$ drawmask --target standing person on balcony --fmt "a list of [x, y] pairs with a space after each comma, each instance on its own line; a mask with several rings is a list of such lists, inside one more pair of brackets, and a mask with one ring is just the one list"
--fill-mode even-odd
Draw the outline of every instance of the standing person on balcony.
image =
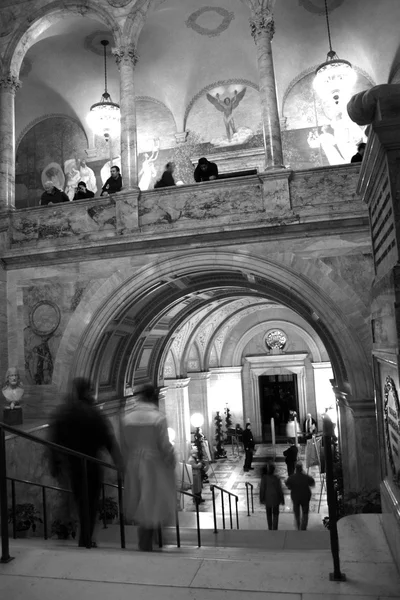
[[205, 157], [199, 158], [198, 164], [194, 172], [194, 178], [196, 182], [201, 182], [215, 180], [218, 178], [218, 168], [216, 163], [210, 162]]
[[55, 187], [52, 181], [46, 181], [44, 184], [44, 190], [45, 190], [41, 196], [40, 205], [42, 206], [65, 202], [69, 202], [68, 196], [62, 191]]
[[366, 143], [362, 142], [357, 145], [357, 153], [351, 157], [351, 163], [355, 163], [362, 162], [366, 146]]
[[275, 473], [275, 465], [270, 462], [263, 471], [260, 487], [260, 503], [266, 505], [266, 512], [268, 527], [269, 530], [278, 530], [279, 514], [279, 506], [285, 504], [284, 496], [280, 479]]
[[[94, 458], [99, 458], [101, 451], [107, 450], [111, 456], [115, 465], [119, 470], [123, 471], [122, 456], [110, 424], [106, 418], [94, 404], [95, 400], [91, 392], [91, 386], [89, 380], [82, 378], [75, 378], [72, 383], [72, 392], [67, 396], [63, 405], [54, 412], [52, 423], [50, 441]], [[80, 524], [79, 535], [79, 546], [96, 547], [93, 537], [100, 496], [102, 480], [102, 470], [101, 466], [88, 460], [86, 464], [87, 474], [88, 507], [85, 504], [85, 494], [82, 483], [84, 470], [81, 458], [52, 451], [51, 457], [51, 474], [57, 478], [67, 474], [71, 485], [74, 498], [78, 511]], [[85, 519], [86, 512], [84, 508], [88, 508], [89, 517], [89, 522]]]
[[243, 432], [242, 438], [245, 451], [245, 456], [244, 471], [247, 472], [255, 469], [251, 466], [255, 445], [252, 432], [250, 423], [247, 423], [244, 431]]
[[158, 411], [158, 395], [153, 386], [147, 384], [140, 394], [139, 399], [133, 410], [121, 422], [121, 435], [123, 454], [126, 466], [125, 481], [125, 511], [127, 519], [138, 525], [138, 535], [139, 549], [143, 551], [152, 551], [154, 533], [158, 528], [175, 522], [176, 502], [175, 469], [175, 456], [173, 447], [169, 440], [166, 417]]
[[[295, 473], [288, 478], [285, 483], [291, 492], [291, 497], [293, 505], [293, 510], [295, 518], [295, 522], [298, 530], [306, 530], [308, 523], [309, 505], [312, 494], [310, 488], [315, 485], [315, 480], [310, 476], [303, 472], [303, 467], [301, 463], [297, 463], [295, 469]], [[300, 517], [300, 512], [302, 513], [301, 518]]]
[[112, 194], [121, 191], [122, 187], [122, 177], [120, 173], [120, 169], [117, 165], [111, 166], [111, 176], [107, 180], [103, 186], [100, 196]]
[[173, 173], [175, 169], [175, 163], [171, 162], [168, 162], [165, 167], [162, 177], [158, 180], [154, 186], [154, 189], [165, 187], [175, 186], [176, 184], [173, 175]]
[[92, 198], [94, 197], [94, 193], [92, 191], [88, 190], [85, 182], [81, 180], [78, 184], [73, 200], [78, 200]]

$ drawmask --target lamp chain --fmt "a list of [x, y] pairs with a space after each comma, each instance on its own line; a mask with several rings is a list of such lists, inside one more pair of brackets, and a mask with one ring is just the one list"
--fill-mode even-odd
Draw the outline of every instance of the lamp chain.
[[328, 36], [330, 51], [331, 52], [332, 52], [332, 48], [331, 37], [329, 20], [328, 11], [327, 0], [325, 0], [325, 13], [327, 26]]
[[104, 66], [105, 84], [105, 93], [109, 93], [107, 91], [107, 68], [106, 51], [106, 44], [103, 45], [104, 51]]

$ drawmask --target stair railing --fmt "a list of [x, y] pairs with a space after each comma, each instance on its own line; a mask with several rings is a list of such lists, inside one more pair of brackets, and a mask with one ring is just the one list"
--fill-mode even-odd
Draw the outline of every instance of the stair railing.
[[[197, 534], [198, 546], [200, 549], [201, 545], [201, 535], [199, 509], [200, 500], [198, 496], [186, 491], [180, 490], [179, 489], [179, 493], [188, 496], [192, 498], [195, 503], [196, 511]], [[180, 527], [179, 520], [178, 511], [176, 511], [176, 523], [177, 545], [178, 549], [181, 547], [180, 538]]]
[[[70, 456], [74, 456], [81, 459], [82, 465], [82, 475], [83, 505], [86, 523], [89, 523], [89, 512], [87, 466], [88, 461], [116, 471], [118, 475], [118, 500], [120, 519], [120, 532], [121, 548], [125, 548], [125, 534], [123, 500], [123, 475], [115, 465], [106, 462], [37, 437], [4, 424], [0, 421], [0, 490], [1, 546], [2, 550], [0, 562], [5, 564], [14, 558], [9, 555], [8, 512], [7, 481], [11, 480], [12, 490], [12, 510], [13, 534], [16, 535], [16, 521], [15, 510], [16, 506], [15, 489], [15, 482], [42, 487], [43, 514], [45, 523], [44, 531], [47, 536], [47, 520], [46, 489], [54, 489], [62, 492], [71, 493], [71, 491], [56, 487], [13, 478], [7, 476], [5, 432], [13, 434]], [[85, 546], [90, 549], [91, 545], [89, 528], [85, 528], [83, 535]]]
[[251, 516], [250, 512], [249, 495], [249, 487], [250, 489], [251, 503], [252, 513], [254, 513], [254, 497], [253, 493], [254, 485], [249, 482], [245, 482], [246, 489], [247, 509], [247, 516]]
[[224, 498], [224, 494], [228, 495], [229, 506], [230, 520], [230, 529], [233, 529], [233, 523], [232, 512], [231, 499], [234, 498], [235, 500], [236, 516], [236, 528], [239, 529], [238, 497], [238, 496], [219, 486], [213, 484], [209, 486], [212, 493], [213, 516], [214, 518], [214, 533], [218, 533], [217, 522], [216, 508], [215, 501], [215, 489], [220, 490], [221, 494], [221, 501], [222, 515], [223, 529], [226, 530], [225, 523], [225, 513]]

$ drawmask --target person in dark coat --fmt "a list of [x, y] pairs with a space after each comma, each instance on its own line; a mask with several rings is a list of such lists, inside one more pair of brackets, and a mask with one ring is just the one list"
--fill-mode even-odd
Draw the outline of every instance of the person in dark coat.
[[266, 505], [266, 512], [268, 527], [269, 530], [278, 530], [279, 514], [279, 506], [284, 504], [284, 496], [280, 479], [279, 477], [275, 475], [275, 465], [271, 463], [264, 470], [262, 476], [260, 487], [260, 503]]
[[247, 423], [244, 431], [242, 437], [243, 444], [245, 451], [245, 456], [244, 471], [247, 472], [255, 469], [251, 465], [253, 457], [254, 449], [255, 445], [252, 432], [250, 423]]
[[357, 152], [351, 159], [351, 163], [355, 163], [362, 162], [364, 153], [365, 152], [366, 144], [363, 142], [362, 142], [357, 145]]
[[154, 186], [154, 189], [165, 187], [176, 186], [175, 181], [173, 177], [173, 173], [175, 169], [175, 164], [172, 162], [168, 162], [165, 167], [162, 177], [158, 180]]
[[82, 181], [78, 183], [77, 190], [75, 193], [73, 200], [78, 200], [92, 198], [94, 197], [94, 193], [86, 188], [86, 183]]
[[[291, 492], [291, 496], [296, 525], [298, 530], [306, 530], [308, 523], [309, 505], [312, 494], [310, 488], [315, 485], [314, 479], [310, 476], [303, 472], [303, 468], [301, 463], [296, 463], [295, 473], [288, 478], [285, 483]], [[302, 512], [301, 519], [300, 516], [300, 512]]]
[[289, 440], [290, 445], [288, 449], [283, 452], [283, 454], [285, 457], [285, 462], [287, 466], [288, 476], [290, 476], [294, 473], [297, 460], [298, 452], [298, 448], [293, 440]]
[[51, 181], [47, 181], [44, 185], [45, 190], [41, 196], [40, 205], [42, 206], [49, 205], [66, 202], [70, 202], [68, 196], [62, 191], [55, 187]]
[[311, 439], [313, 435], [317, 434], [317, 425], [316, 420], [312, 417], [311, 413], [308, 413], [305, 420], [304, 419], [303, 427], [303, 431], [306, 439]]
[[122, 187], [122, 178], [119, 167], [115, 165], [113, 165], [110, 170], [111, 171], [111, 175], [107, 180], [104, 185], [100, 194], [101, 197], [105, 194], [112, 194], [121, 191]]
[[[90, 382], [84, 378], [75, 378], [72, 383], [72, 393], [66, 397], [64, 404], [56, 410], [52, 418], [50, 441], [70, 449], [87, 455], [94, 458], [99, 458], [100, 452], [104, 449], [108, 451], [117, 467], [122, 471], [123, 466], [121, 453], [110, 424], [106, 418], [94, 404], [94, 399], [90, 392]], [[79, 546], [96, 547], [93, 536], [98, 508], [102, 481], [102, 470], [100, 465], [87, 461], [87, 483], [89, 520], [86, 520], [83, 484], [83, 466], [81, 458], [68, 455], [53, 451], [51, 455], [50, 472], [55, 477], [68, 476], [79, 515], [80, 528], [79, 535]]]
[[194, 178], [196, 182], [201, 182], [215, 180], [218, 178], [218, 168], [216, 163], [210, 162], [205, 157], [199, 158], [198, 164], [194, 172]]

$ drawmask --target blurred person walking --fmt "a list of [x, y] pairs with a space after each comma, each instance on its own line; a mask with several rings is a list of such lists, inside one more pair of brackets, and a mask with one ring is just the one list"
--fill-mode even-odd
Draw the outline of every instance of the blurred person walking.
[[154, 533], [158, 528], [175, 522], [176, 507], [175, 460], [174, 449], [169, 440], [166, 417], [158, 411], [158, 396], [153, 386], [147, 385], [142, 391], [136, 405], [132, 411], [123, 418], [121, 425], [121, 440], [123, 455], [126, 464], [125, 481], [125, 510], [127, 519], [138, 525], [138, 535], [139, 549], [143, 551], [151, 551], [153, 547], [153, 541]]
[[[88, 379], [82, 378], [75, 378], [72, 383], [72, 392], [66, 396], [64, 404], [57, 409], [53, 415], [50, 438], [52, 442], [94, 458], [100, 458], [101, 451], [107, 450], [111, 456], [115, 465], [123, 471], [122, 456], [111, 426], [108, 420], [94, 404], [95, 400], [91, 392], [91, 385]], [[87, 492], [89, 523], [86, 518], [83, 462], [81, 458], [52, 451], [50, 470], [54, 477], [61, 478], [66, 475], [69, 480], [72, 490], [79, 517], [79, 546], [96, 547], [93, 537], [99, 503], [102, 480], [102, 466], [88, 460], [86, 464], [87, 476]]]
[[278, 530], [279, 514], [279, 506], [284, 505], [285, 501], [280, 478], [275, 473], [275, 464], [269, 463], [264, 469], [262, 475], [260, 487], [260, 503], [266, 505], [266, 512], [268, 527], [269, 530]]
[[[306, 530], [308, 523], [309, 505], [312, 494], [310, 488], [315, 485], [315, 480], [310, 476], [303, 472], [303, 467], [301, 463], [296, 463], [295, 472], [293, 475], [289, 476], [285, 483], [287, 487], [291, 490], [291, 496], [296, 525], [298, 530]], [[301, 518], [300, 517], [300, 512], [302, 513]]]

